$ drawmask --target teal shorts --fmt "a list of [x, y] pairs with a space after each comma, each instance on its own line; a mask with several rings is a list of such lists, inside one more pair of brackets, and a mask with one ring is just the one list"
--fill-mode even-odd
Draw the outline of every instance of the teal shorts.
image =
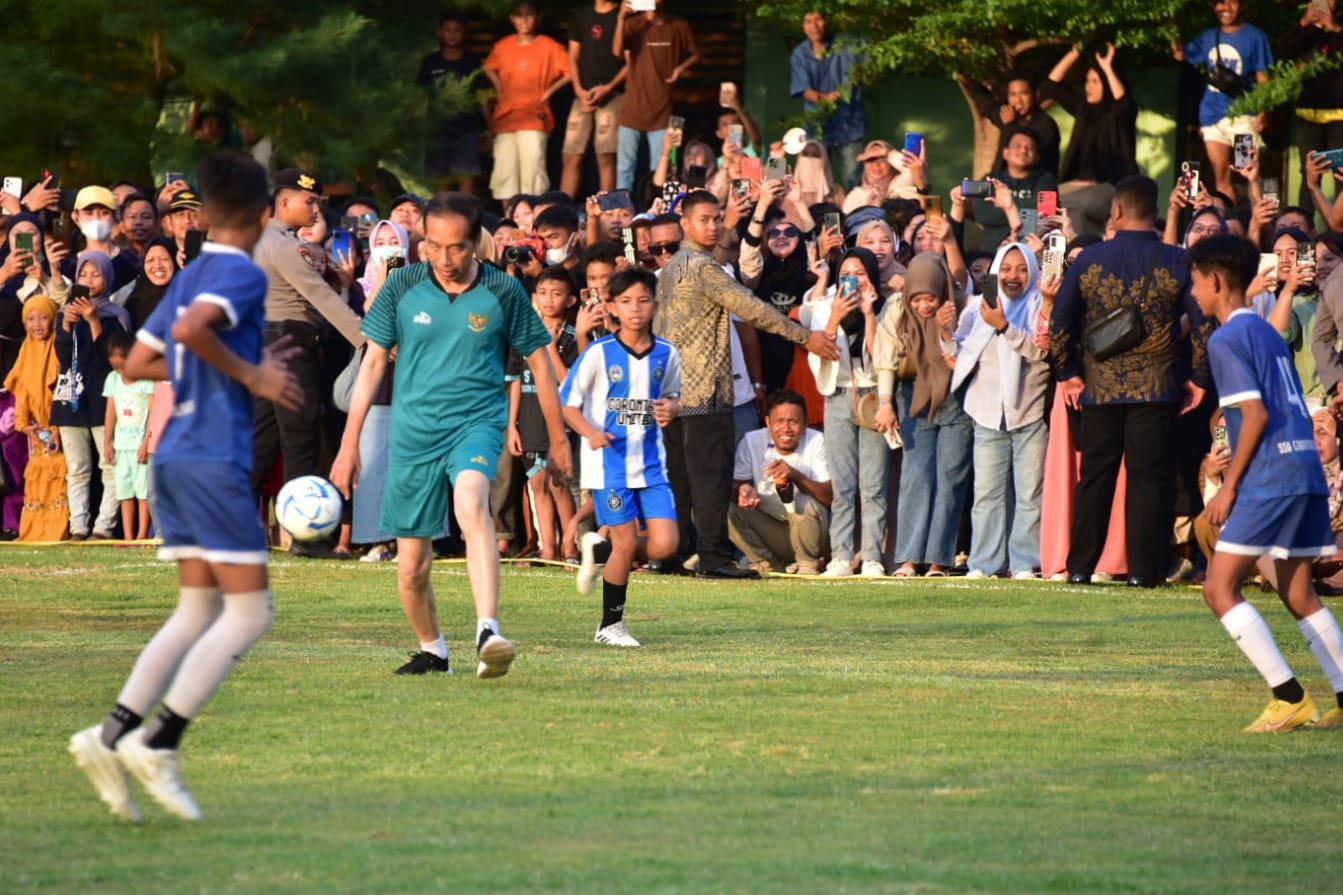
[[381, 530], [397, 537], [433, 537], [442, 531], [449, 504], [450, 491], [458, 476], [466, 470], [475, 470], [493, 480], [504, 441], [504, 432], [492, 426], [475, 426], [457, 430], [445, 439], [446, 449], [438, 458], [420, 462], [407, 462], [391, 456], [384, 490], [380, 526]]
[[138, 462], [138, 449], [115, 450], [114, 474], [115, 488], [117, 500], [147, 499], [148, 489], [149, 464]]

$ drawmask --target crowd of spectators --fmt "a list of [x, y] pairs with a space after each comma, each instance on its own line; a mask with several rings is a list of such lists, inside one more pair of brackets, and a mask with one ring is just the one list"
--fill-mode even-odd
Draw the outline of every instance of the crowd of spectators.
[[[515, 31], [481, 60], [467, 52], [467, 22], [445, 13], [417, 79], [430, 91], [441, 78], [483, 75], [496, 90], [491, 104], [441, 121], [425, 162], [430, 174], [491, 206], [479, 256], [521, 280], [553, 339], [551, 361], [561, 380], [587, 343], [615, 327], [605, 283], [629, 266], [655, 271], [662, 310], [653, 327], [683, 355], [682, 414], [663, 431], [681, 533], [678, 555], [657, 565], [722, 578], [780, 571], [805, 575], [1064, 578], [1080, 583], [1118, 575], [1139, 586], [1197, 576], [1212, 542], [1199, 514], [1227, 465], [1204, 349], [1212, 327], [1189, 296], [1184, 250], [1212, 232], [1246, 236], [1264, 252], [1253, 304], [1291, 347], [1335, 494], [1335, 530], [1343, 529], [1335, 399], [1343, 373], [1342, 191], [1343, 111], [1337, 73], [1310, 82], [1296, 115], [1302, 151], [1301, 205], [1288, 205], [1276, 179], [1261, 176], [1260, 120], [1228, 117], [1229, 95], [1264, 76], [1274, 49], [1235, 0], [1216, 2], [1217, 24], [1173, 52], [1212, 71], [1199, 115], [1206, 155], [1183, 166], [1164, 210], [1135, 157], [1138, 105], [1108, 45], [1096, 52], [1070, 47], [1039, 83], [1020, 73], [997, 85], [960, 80], [1001, 140], [991, 167], [949, 185], [930, 182], [928, 160], [944, 148], [916, 133], [887, 141], [869, 132], [861, 90], [848, 81], [860, 52], [811, 11], [791, 59], [790, 95], [815, 116], [819, 135], [765, 134], [743, 109], [737, 84], [723, 84], [712, 133], [694, 134], [672, 88], [701, 59], [692, 29], [681, 17], [601, 0], [572, 14], [567, 46], [539, 32], [539, 9], [522, 0], [509, 17]], [[129, 340], [206, 238], [199, 199], [184, 176], [151, 190], [129, 181], [64, 190], [49, 177], [4, 195], [0, 271], [0, 434], [5, 539], [147, 538], [154, 495], [144, 469], [166, 424], [170, 389], [133, 386], [118, 371]], [[306, 402], [295, 412], [257, 402], [254, 489], [260, 501], [290, 477], [322, 472], [343, 427], [342, 394], [364, 341], [359, 322], [393, 269], [420, 260], [423, 198], [407, 192], [386, 205], [364, 196], [329, 202], [313, 173], [288, 168], [276, 174], [273, 219], [254, 256], [270, 277], [267, 340], [288, 339]], [[503, 554], [577, 561], [580, 532], [592, 524], [591, 496], [546, 473], [546, 434], [528, 369], [515, 360], [498, 393], [512, 420], [490, 498]], [[361, 433], [361, 483], [341, 535], [308, 555], [390, 559], [396, 542], [377, 530], [391, 402], [390, 372]], [[1343, 33], [1336, 3], [1313, 5], [1279, 48], [1295, 58], [1336, 47]], [[560, 171], [547, 170], [552, 95], [572, 85]], [[601, 189], [578, 199], [586, 154], [593, 153]], [[1130, 339], [1117, 350], [1103, 330], [1126, 314]], [[1049, 102], [1075, 118], [1064, 147]], [[493, 140], [486, 196], [481, 139]]]

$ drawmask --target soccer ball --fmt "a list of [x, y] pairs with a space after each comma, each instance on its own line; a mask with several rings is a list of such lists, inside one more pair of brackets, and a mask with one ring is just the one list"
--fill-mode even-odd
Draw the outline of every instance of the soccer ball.
[[339, 526], [344, 499], [331, 482], [319, 476], [307, 475], [294, 478], [283, 486], [276, 499], [276, 514], [279, 524], [296, 540], [306, 542], [320, 540], [330, 535]]

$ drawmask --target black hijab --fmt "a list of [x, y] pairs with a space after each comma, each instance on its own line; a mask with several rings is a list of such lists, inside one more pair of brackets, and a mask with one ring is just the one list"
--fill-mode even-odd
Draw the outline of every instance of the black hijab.
[[[132, 331], [138, 331], [162, 300], [172, 282], [165, 286], [157, 286], [152, 283], [143, 269], [143, 260], [141, 270], [134, 282], [124, 304], [125, 309], [130, 315]], [[166, 250], [172, 263], [175, 277], [177, 270], [176, 245], [172, 239], [160, 236], [151, 240], [146, 244], [142, 258], [147, 256], [150, 249], [157, 246]]]

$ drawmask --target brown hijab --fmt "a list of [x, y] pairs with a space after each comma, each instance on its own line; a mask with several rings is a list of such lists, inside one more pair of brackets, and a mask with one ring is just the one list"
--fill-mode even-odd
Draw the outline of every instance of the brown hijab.
[[946, 362], [941, 349], [941, 328], [934, 317], [925, 318], [915, 312], [909, 303], [914, 295], [931, 294], [938, 297], [939, 308], [945, 302], [954, 301], [953, 279], [945, 260], [938, 252], [924, 252], [914, 257], [908, 266], [901, 299], [906, 308], [898, 323], [900, 334], [907, 346], [917, 371], [910, 413], [914, 417], [926, 410], [926, 417], [932, 419], [949, 392], [953, 372]]

